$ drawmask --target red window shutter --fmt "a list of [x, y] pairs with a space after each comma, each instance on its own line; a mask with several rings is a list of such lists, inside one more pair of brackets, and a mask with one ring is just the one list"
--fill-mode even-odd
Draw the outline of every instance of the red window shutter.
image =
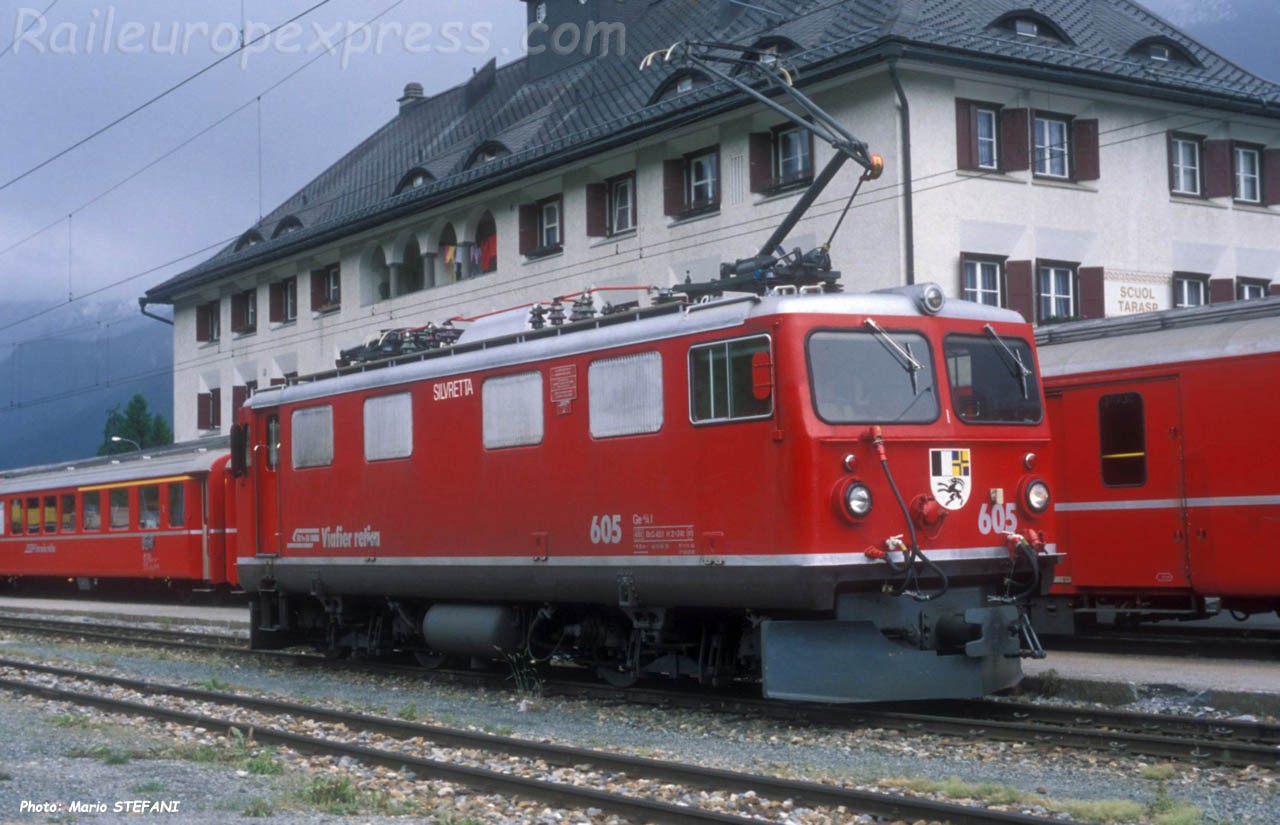
[[1209, 295], [1210, 303], [1214, 304], [1232, 301], [1236, 299], [1236, 287], [1234, 278], [1212, 278], [1209, 282]]
[[269, 385], [273, 387], [286, 385], [287, 381], [284, 377], [274, 377], [270, 379]]
[[1008, 308], [1018, 312], [1028, 321], [1034, 323], [1035, 317], [1035, 295], [1033, 279], [1033, 261], [1007, 261], [1005, 266]]
[[196, 307], [196, 334], [198, 342], [205, 342], [209, 341], [211, 336], [210, 325], [210, 316], [207, 304], [203, 304]]
[[978, 167], [978, 157], [977, 136], [976, 132], [977, 122], [974, 104], [957, 99], [956, 104], [957, 169], [974, 169]]
[[210, 409], [209, 413], [210, 423], [210, 428], [217, 428], [221, 426], [221, 415], [220, 388], [212, 388], [209, 393], [210, 401]]
[[1269, 294], [1272, 296], [1280, 296], [1280, 283], [1273, 283], [1269, 285]]
[[1231, 141], [1221, 140], [1207, 140], [1203, 142], [1205, 189], [1205, 196], [1211, 198], [1232, 196], [1234, 191]]
[[232, 415], [234, 419], [240, 409], [249, 397], [249, 387], [242, 385], [236, 385], [232, 387]]
[[685, 210], [684, 177], [684, 161], [680, 159], [666, 159], [663, 163], [664, 214], [668, 216], [678, 215]]
[[211, 397], [209, 393], [199, 393], [197, 396], [197, 428], [200, 430], [207, 430], [212, 428], [210, 413], [211, 409]]
[[1268, 206], [1280, 204], [1280, 149], [1266, 149], [1262, 154], [1263, 203]]
[[1074, 151], [1074, 159], [1075, 179], [1079, 181], [1091, 181], [1100, 179], [1099, 135], [1099, 123], [1097, 119], [1077, 119], [1072, 122], [1072, 136]]
[[773, 141], [770, 133], [750, 133], [748, 137], [749, 161], [749, 185], [751, 193], [759, 193], [765, 191], [773, 182], [772, 156], [773, 150]]
[[284, 282], [276, 282], [269, 285], [269, 320], [274, 323], [282, 322], [284, 318], [284, 309], [285, 297]]
[[1103, 318], [1105, 313], [1104, 267], [1080, 267], [1078, 271], [1079, 295], [1079, 309], [1080, 317], [1084, 319]]
[[313, 311], [321, 309], [325, 304], [325, 270], [314, 270], [310, 272], [311, 286], [311, 308]]
[[536, 204], [522, 204], [519, 208], [519, 225], [518, 229], [519, 251], [520, 255], [527, 255], [538, 247], [538, 208]]
[[607, 185], [603, 183], [589, 183], [586, 187], [586, 234], [590, 237], [602, 237], [608, 234], [607, 217]]
[[1030, 167], [1029, 140], [1029, 113], [1026, 108], [1019, 109], [1001, 109], [1000, 116], [1002, 155], [1001, 170], [1006, 172], [1027, 171]]
[[246, 330], [245, 318], [247, 313], [247, 297], [245, 293], [235, 293], [231, 299], [231, 326], [232, 332], [241, 332]]

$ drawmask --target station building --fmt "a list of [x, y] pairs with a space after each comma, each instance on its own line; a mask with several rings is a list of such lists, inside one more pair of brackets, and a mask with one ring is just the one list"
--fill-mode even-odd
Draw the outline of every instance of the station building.
[[[150, 289], [140, 302], [174, 306], [174, 436], [183, 440], [225, 432], [238, 405], [257, 389], [332, 367], [339, 352], [385, 330], [472, 316], [594, 288], [610, 302], [636, 299], [627, 289], [714, 279], [722, 262], [751, 256], [829, 159], [833, 149], [729, 85], [677, 65], [638, 70], [645, 54], [688, 38], [749, 46], [751, 59], [782, 65], [806, 93], [887, 161], [884, 176], [864, 186], [830, 247], [845, 289], [873, 289], [933, 280], [950, 295], [1010, 307], [1039, 324], [1280, 294], [1280, 87], [1245, 71], [1130, 0], [882, 0], [878, 2], [662, 0], [529, 0], [530, 54], [504, 66], [489, 62], [455, 88], [427, 97], [415, 82], [387, 97], [391, 120], [214, 257]], [[859, 176], [850, 163], [797, 225], [784, 246], [808, 249], [827, 241]]]

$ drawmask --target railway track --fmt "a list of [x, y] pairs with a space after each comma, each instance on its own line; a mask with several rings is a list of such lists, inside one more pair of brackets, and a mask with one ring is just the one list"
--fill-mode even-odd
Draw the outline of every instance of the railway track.
[[[958, 825], [1039, 825], [1066, 820], [1012, 812], [996, 811], [913, 797], [867, 791], [523, 740], [271, 699], [131, 679], [2, 658], [0, 668], [45, 677], [42, 683], [7, 676], [0, 679], [0, 688], [107, 711], [216, 730], [251, 729], [254, 741], [287, 747], [305, 753], [347, 757], [397, 770], [411, 769], [419, 776], [462, 784], [483, 791], [532, 798], [554, 805], [581, 808], [593, 807], [638, 821], [673, 823], [759, 823], [759, 819], [668, 802], [647, 796], [602, 790], [600, 786], [620, 776], [633, 786], [669, 788], [673, 784], [692, 789], [754, 794], [758, 800], [787, 800], [810, 807], [914, 821], [943, 821]], [[572, 769], [572, 778], [560, 771], [560, 782], [459, 763], [466, 760], [424, 758], [413, 753], [424, 749], [423, 739], [441, 748], [494, 753], [516, 758], [533, 767], [555, 765]], [[302, 735], [270, 724], [272, 719], [308, 719], [333, 728], [323, 736]], [[85, 687], [111, 686], [137, 694], [139, 698], [115, 698]], [[337, 731], [377, 734], [376, 746], [352, 741]], [[235, 718], [209, 715], [208, 705], [229, 709]], [[71, 681], [77, 689], [47, 683], [49, 678]], [[246, 721], [245, 710], [262, 715], [255, 721]], [[583, 785], [575, 783], [592, 774], [596, 779]], [[174, 706], [188, 703], [198, 706], [193, 710]]]
[[[684, 690], [640, 688], [616, 689], [597, 681], [547, 680], [541, 684], [547, 695], [752, 716], [781, 721], [855, 729], [886, 728], [912, 733], [998, 740], [1108, 753], [1238, 767], [1253, 765], [1280, 769], [1280, 725], [1255, 721], [1195, 718], [1175, 715], [1016, 702], [998, 699], [885, 705], [825, 705], [768, 701], [741, 691]], [[244, 643], [231, 638], [154, 629], [128, 642], [167, 648], [182, 647], [197, 651], [263, 656], [303, 665], [327, 664], [404, 676], [447, 679], [455, 683], [498, 687], [509, 680], [503, 673], [467, 671], [424, 671], [420, 668], [364, 662], [350, 664], [326, 662], [317, 655], [250, 651]], [[122, 642], [121, 633], [131, 628], [95, 625], [86, 633], [84, 624], [43, 620], [35, 622], [17, 622], [13, 630]]]

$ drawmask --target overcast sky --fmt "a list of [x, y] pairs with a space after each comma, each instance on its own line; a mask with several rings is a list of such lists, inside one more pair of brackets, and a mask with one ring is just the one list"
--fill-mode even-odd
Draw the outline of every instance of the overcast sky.
[[[431, 94], [458, 83], [492, 57], [504, 64], [520, 56], [526, 8], [519, 0], [128, 0], [112, 3], [77, 0], [0, 0], [0, 86], [5, 92], [0, 133], [0, 302], [31, 300], [55, 304], [123, 281], [98, 297], [132, 304], [146, 289], [205, 258], [272, 209], [394, 115], [404, 84], [417, 80]], [[1149, 0], [1150, 6], [1180, 23], [1230, 14], [1233, 0]], [[79, 147], [70, 148], [224, 56], [226, 60]], [[242, 30], [250, 40], [297, 17], [298, 21], [237, 55]], [[0, 330], [0, 345], [30, 336], [28, 326]], [[71, 324], [72, 314], [64, 311], [42, 318], [42, 327], [62, 316]]]
[[[492, 57], [504, 64], [520, 56], [526, 7], [517, 0], [130, 0], [113, 4], [75, 0], [0, 0], [0, 88], [4, 89], [3, 125], [0, 129], [0, 301], [31, 300], [56, 303], [138, 275], [101, 296], [131, 303], [149, 287], [212, 254], [206, 251], [167, 267], [163, 264], [235, 237], [393, 116], [405, 83], [419, 81], [429, 94], [459, 83]], [[67, 154], [37, 167], [224, 56], [225, 61]], [[236, 55], [242, 28], [250, 40], [297, 17], [297, 22]], [[22, 337], [22, 328], [0, 331], [0, 342]], [[23, 243], [17, 243], [51, 224], [55, 225]], [[367, 29], [361, 25], [389, 9]], [[101, 194], [146, 168], [114, 191]]]

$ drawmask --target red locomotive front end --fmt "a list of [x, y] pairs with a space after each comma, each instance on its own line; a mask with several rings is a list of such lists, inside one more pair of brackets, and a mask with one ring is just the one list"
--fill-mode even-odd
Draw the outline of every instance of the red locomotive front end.
[[264, 647], [306, 642], [330, 649], [411, 650], [432, 665], [449, 656], [573, 661], [621, 684], [651, 674], [687, 675], [708, 682], [761, 677], [768, 696], [850, 701], [979, 695], [1017, 682], [1019, 655], [1037, 650], [1021, 602], [1052, 580], [1043, 467], [1048, 440], [1028, 327], [1008, 312], [941, 300], [936, 288], [909, 293], [732, 295], [698, 303], [673, 302], [539, 328], [538, 310], [474, 325], [460, 341], [400, 364], [258, 393], [249, 403], [233, 442], [233, 465], [239, 474], [240, 578], [253, 599], [254, 644]]

